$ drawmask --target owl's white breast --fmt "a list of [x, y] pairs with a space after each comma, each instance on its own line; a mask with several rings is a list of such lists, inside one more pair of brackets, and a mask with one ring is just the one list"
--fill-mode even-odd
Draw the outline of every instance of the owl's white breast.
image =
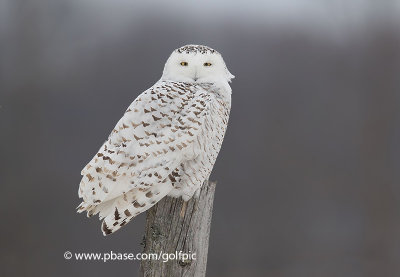
[[230, 91], [228, 94], [225, 90], [214, 86], [204, 85], [202, 86], [207, 92], [207, 101], [209, 101], [208, 109], [203, 122], [201, 131], [194, 146], [196, 148], [194, 152], [199, 153], [195, 159], [187, 161], [180, 166], [183, 173], [183, 177], [181, 180], [170, 193], [169, 195], [175, 197], [181, 197], [185, 200], [190, 199], [196, 191], [200, 188], [204, 181], [208, 179], [216, 160], [222, 144], [226, 130], [228, 122], [231, 105]]

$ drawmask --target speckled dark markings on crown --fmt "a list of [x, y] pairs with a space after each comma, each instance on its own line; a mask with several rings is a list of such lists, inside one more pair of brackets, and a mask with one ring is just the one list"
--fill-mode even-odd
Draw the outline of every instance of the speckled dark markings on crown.
[[204, 54], [211, 53], [211, 54], [215, 53], [219, 54], [217, 53], [219, 52], [209, 47], [200, 45], [186, 45], [175, 50], [176, 52], [181, 53], [182, 53], [186, 52], [187, 54], [192, 53], [199, 53]]

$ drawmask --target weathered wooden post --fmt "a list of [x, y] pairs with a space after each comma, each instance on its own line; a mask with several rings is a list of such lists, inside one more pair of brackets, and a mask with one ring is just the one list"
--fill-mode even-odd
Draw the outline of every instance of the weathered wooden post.
[[147, 277], [174, 276], [185, 276], [204, 277], [206, 272], [207, 257], [214, 196], [216, 183], [207, 181], [203, 185], [198, 199], [193, 198], [186, 203], [180, 198], [178, 199], [166, 197], [158, 203], [147, 212], [146, 225], [144, 241], [144, 253], [148, 254], [153, 253], [175, 254], [180, 251], [191, 254], [195, 253], [195, 259], [191, 260], [170, 260], [164, 263], [163, 259], [157, 260], [152, 259], [148, 260], [142, 260], [140, 266], [140, 276]]

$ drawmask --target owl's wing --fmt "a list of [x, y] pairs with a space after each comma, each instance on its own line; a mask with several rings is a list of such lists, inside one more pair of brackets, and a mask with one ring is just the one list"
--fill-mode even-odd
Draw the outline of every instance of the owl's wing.
[[[108, 139], [89, 163], [81, 172], [83, 176], [80, 184], [79, 195], [83, 199], [83, 203], [79, 206], [79, 211], [88, 211], [88, 215], [98, 212], [94, 207], [122, 196], [126, 199], [129, 192], [141, 193], [151, 195], [167, 194], [173, 186], [175, 181], [174, 171], [183, 161], [193, 159], [199, 154], [197, 149], [194, 145], [202, 128], [203, 123], [210, 101], [209, 93], [199, 86], [189, 84], [172, 82], [159, 82], [134, 100], [111, 133]], [[132, 202], [138, 199], [137, 195], [133, 195]]]

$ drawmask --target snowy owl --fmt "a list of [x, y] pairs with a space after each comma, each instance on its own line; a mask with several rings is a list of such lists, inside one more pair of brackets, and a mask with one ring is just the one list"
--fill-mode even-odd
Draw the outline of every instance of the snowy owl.
[[104, 235], [110, 234], [121, 228], [134, 217], [152, 207], [165, 196], [180, 197], [186, 202], [194, 195], [198, 195], [203, 182], [208, 179], [220, 149], [227, 126], [231, 105], [231, 89], [228, 83], [235, 77], [229, 72], [220, 53], [206, 46], [196, 45], [187, 45], [173, 51], [165, 65], [161, 79], [141, 94], [133, 101], [97, 153], [81, 172], [82, 178], [79, 188], [79, 196], [83, 201], [78, 207], [78, 212], [86, 211], [89, 217], [96, 214], [103, 220], [101, 229]]

